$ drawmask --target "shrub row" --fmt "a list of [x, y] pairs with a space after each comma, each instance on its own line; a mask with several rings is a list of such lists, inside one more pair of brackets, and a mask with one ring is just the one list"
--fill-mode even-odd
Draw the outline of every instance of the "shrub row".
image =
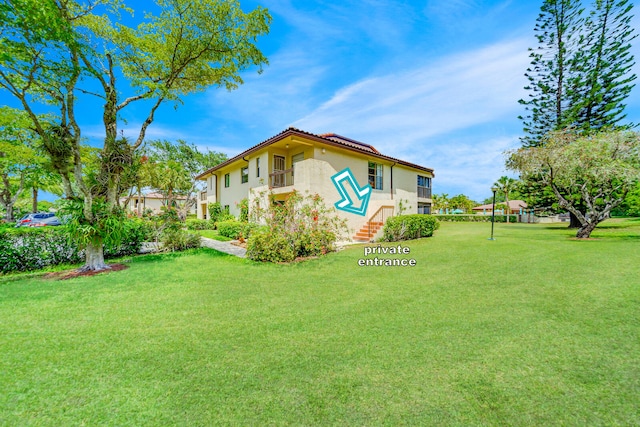
[[187, 219], [185, 222], [186, 228], [189, 230], [215, 230], [216, 226], [216, 223], [212, 221], [204, 219]]
[[[435, 214], [434, 217], [441, 221], [448, 222], [491, 222], [492, 218], [492, 215], [469, 215], [459, 214], [453, 215]], [[495, 215], [495, 222], [506, 222], [507, 215]], [[509, 215], [509, 222], [517, 222], [517, 215], [513, 214]]]
[[307, 230], [307, 232], [294, 235], [289, 233], [283, 234], [280, 232], [266, 228], [262, 228], [252, 234], [247, 246], [247, 257], [255, 261], [278, 262], [289, 262], [293, 261], [298, 257], [304, 257], [324, 255], [328, 252], [335, 250], [336, 234], [328, 230]]
[[434, 216], [421, 214], [415, 214], [411, 215], [403, 215], [392, 217], [388, 219], [383, 230], [383, 235], [382, 240], [387, 241], [393, 241], [408, 240], [432, 236], [434, 231], [439, 228], [439, 222]]
[[[58, 227], [32, 228], [0, 229], [0, 272], [5, 273], [17, 271], [28, 271], [65, 263], [80, 263], [84, 258], [84, 251], [78, 249], [77, 245], [70, 239], [66, 226]], [[126, 229], [124, 240], [117, 245], [113, 244], [105, 244], [104, 253], [106, 259], [138, 253], [145, 239], [146, 231], [144, 224], [140, 221], [127, 221], [125, 225]]]

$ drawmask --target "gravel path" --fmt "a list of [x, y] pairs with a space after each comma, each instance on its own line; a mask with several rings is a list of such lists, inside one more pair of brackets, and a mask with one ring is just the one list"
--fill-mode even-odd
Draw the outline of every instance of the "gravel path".
[[201, 237], [202, 246], [210, 248], [229, 254], [237, 256], [241, 258], [246, 258], [246, 249], [235, 245], [231, 244], [231, 242], [223, 242], [212, 239]]

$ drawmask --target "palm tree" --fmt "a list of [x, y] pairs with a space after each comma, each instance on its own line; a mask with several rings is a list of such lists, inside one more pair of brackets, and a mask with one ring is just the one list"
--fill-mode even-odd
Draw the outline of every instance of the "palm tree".
[[445, 210], [444, 214], [449, 205], [448, 194], [444, 193], [440, 195], [434, 194], [432, 198], [433, 204], [433, 209], [435, 212], [439, 212], [441, 210]]
[[500, 191], [505, 194], [506, 212], [507, 217], [506, 222], [509, 223], [510, 208], [509, 203], [509, 193], [513, 191], [517, 183], [517, 180], [506, 176], [502, 176], [502, 177], [498, 179], [494, 185]]

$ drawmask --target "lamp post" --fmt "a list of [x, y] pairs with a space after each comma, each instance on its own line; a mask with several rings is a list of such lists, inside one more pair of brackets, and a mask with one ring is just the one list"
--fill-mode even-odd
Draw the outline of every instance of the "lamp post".
[[495, 240], [494, 237], [494, 231], [495, 211], [495, 205], [496, 193], [498, 189], [496, 186], [492, 186], [491, 189], [493, 193], [492, 211], [491, 232], [491, 237], [487, 240]]

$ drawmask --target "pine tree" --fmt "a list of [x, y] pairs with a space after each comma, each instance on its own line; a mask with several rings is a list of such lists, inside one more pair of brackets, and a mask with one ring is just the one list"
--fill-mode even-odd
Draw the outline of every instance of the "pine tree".
[[583, 46], [578, 57], [579, 74], [583, 84], [579, 90], [575, 92], [576, 97], [573, 103], [576, 110], [577, 120], [576, 127], [585, 131], [603, 129], [628, 128], [632, 125], [618, 125], [626, 117], [624, 101], [628, 96], [634, 86], [633, 82], [637, 77], [633, 74], [629, 74], [634, 64], [634, 59], [630, 51], [632, 41], [636, 36], [630, 23], [633, 5], [627, 0], [595, 0], [593, 8], [585, 23], [586, 30], [579, 45]]
[[579, 77], [576, 72], [576, 60], [580, 57], [578, 53], [579, 29], [584, 22], [582, 15], [583, 11], [578, 0], [545, 0], [541, 8], [541, 12], [537, 19], [535, 29], [539, 45], [536, 49], [530, 48], [531, 66], [525, 74], [530, 83], [525, 89], [531, 91], [528, 100], [518, 101], [526, 106], [527, 116], [519, 118], [523, 120], [525, 136], [522, 140], [524, 146], [538, 146], [544, 135], [551, 131], [566, 128], [576, 121], [575, 111], [572, 107], [572, 102], [576, 97], [575, 93], [579, 84]]

